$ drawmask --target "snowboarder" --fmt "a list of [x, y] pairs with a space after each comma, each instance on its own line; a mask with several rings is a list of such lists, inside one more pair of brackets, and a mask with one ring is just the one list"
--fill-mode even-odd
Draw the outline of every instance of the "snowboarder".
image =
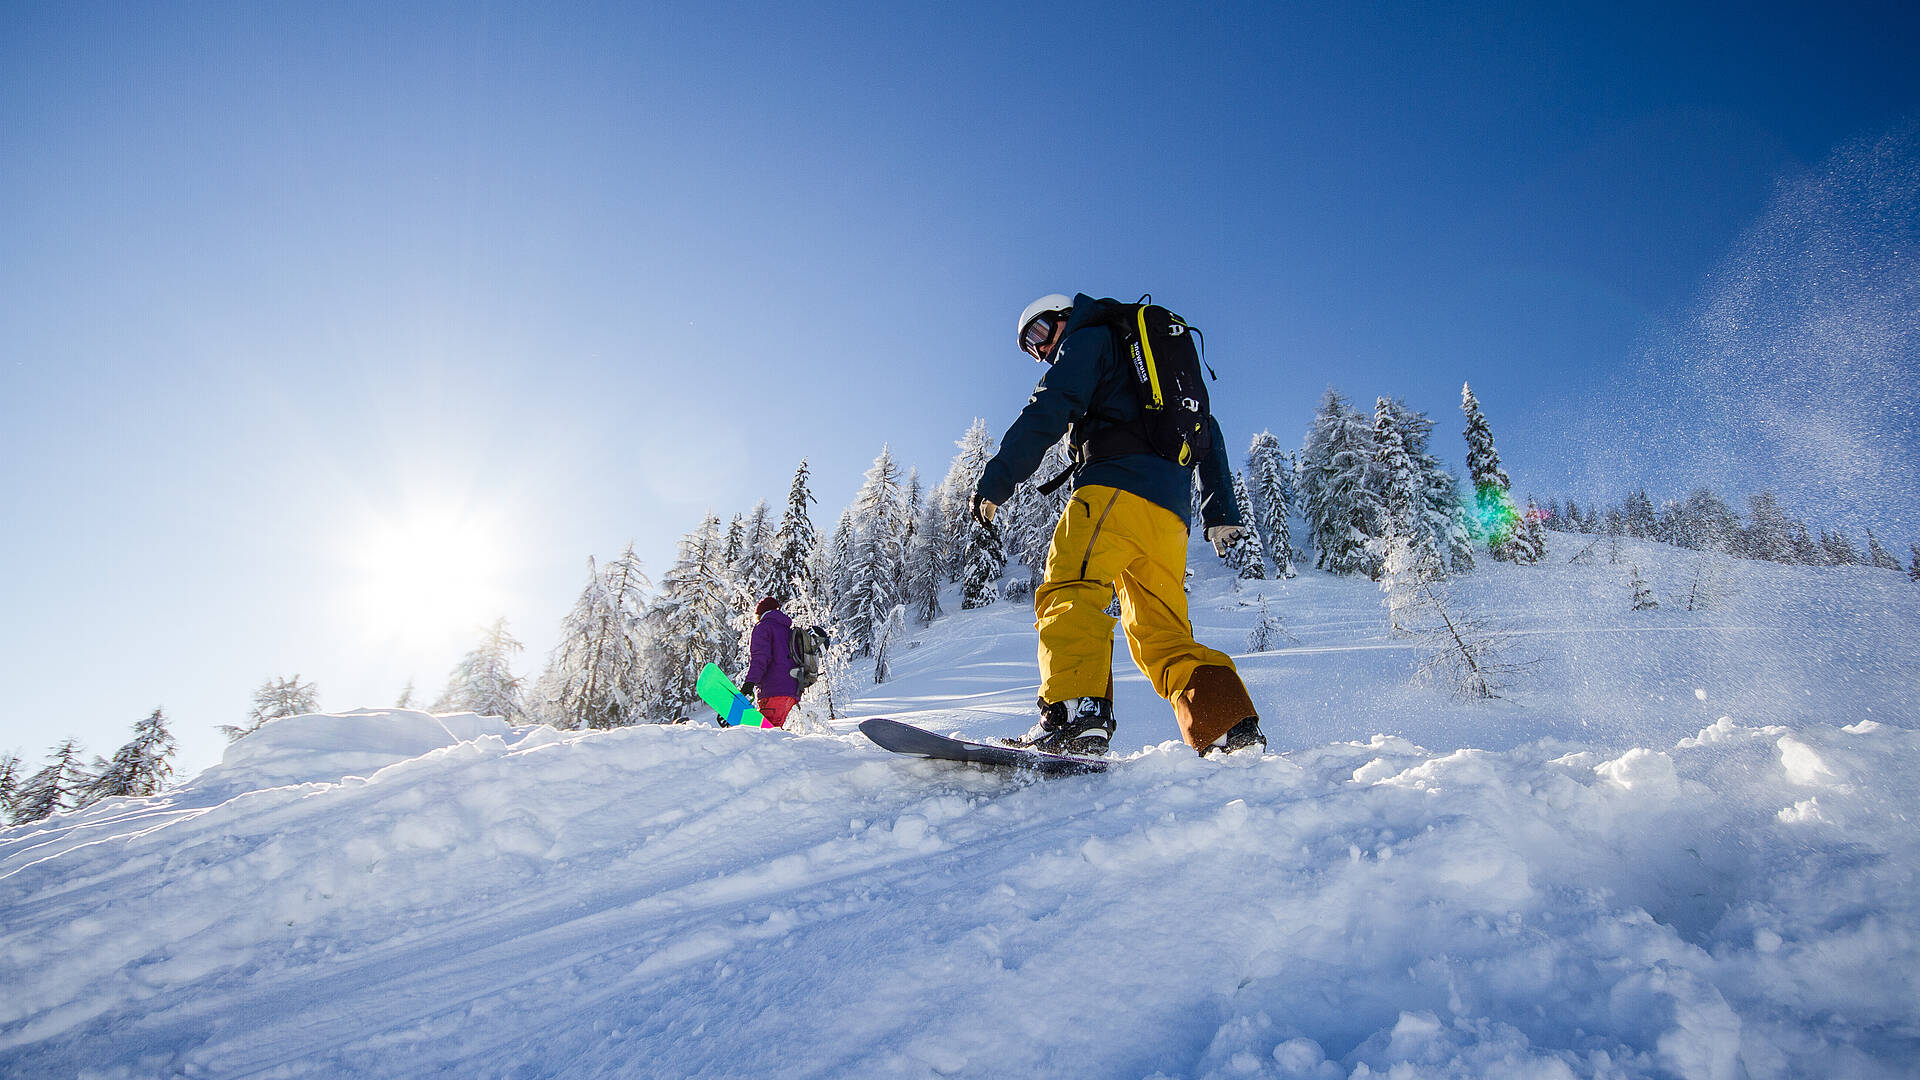
[[974, 519], [990, 529], [996, 511], [1065, 433], [1074, 447], [1073, 494], [1054, 530], [1042, 583], [1034, 594], [1039, 639], [1040, 721], [1024, 736], [1009, 743], [1047, 751], [1085, 755], [1106, 753], [1114, 728], [1111, 662], [1114, 619], [1105, 612], [1117, 592], [1122, 626], [1135, 663], [1173, 708], [1184, 740], [1202, 754], [1266, 746], [1254, 705], [1229, 656], [1194, 641], [1184, 588], [1192, 477], [1198, 469], [1204, 535], [1221, 553], [1243, 533], [1220, 428], [1208, 415], [1209, 449], [1199, 461], [1183, 464], [1153, 451], [1136, 433], [1145, 414], [1108, 324], [1109, 302], [1050, 293], [1028, 306], [1017, 323], [1020, 348], [1049, 368], [982, 475], [971, 500]]
[[757, 622], [751, 634], [749, 667], [741, 680], [741, 692], [749, 698], [757, 697], [756, 706], [765, 717], [765, 727], [784, 727], [785, 720], [798, 700], [800, 689], [792, 672], [791, 649], [792, 620], [781, 608], [782, 601], [769, 595], [761, 599], [755, 609]]

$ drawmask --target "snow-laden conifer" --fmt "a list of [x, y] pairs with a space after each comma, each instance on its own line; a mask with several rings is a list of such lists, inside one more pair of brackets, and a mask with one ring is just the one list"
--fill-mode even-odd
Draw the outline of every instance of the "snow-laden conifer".
[[158, 794], [172, 774], [170, 759], [177, 748], [161, 708], [156, 707], [150, 715], [135, 724], [133, 738], [116, 752], [113, 758], [100, 769], [82, 793], [80, 801], [85, 804], [112, 797], [145, 797]]
[[768, 593], [785, 597], [797, 596], [802, 588], [812, 591], [817, 588], [814, 566], [818, 539], [807, 510], [808, 504], [815, 501], [810, 491], [808, 461], [802, 459], [791, 483], [785, 511], [773, 540], [772, 564], [765, 587]]
[[1659, 607], [1658, 602], [1642, 576], [1637, 564], [1631, 567], [1630, 584], [1632, 596], [1632, 610], [1637, 611], [1649, 610]]
[[1867, 562], [1877, 568], [1898, 571], [1903, 569], [1896, 559], [1883, 547], [1871, 528], [1867, 528], [1866, 532], [1868, 548]]
[[1463, 383], [1462, 408], [1466, 418], [1467, 466], [1476, 506], [1476, 529], [1486, 543], [1487, 550], [1497, 558], [1510, 559], [1514, 554], [1509, 542], [1520, 515], [1509, 494], [1511, 482], [1506, 472], [1502, 469], [1491, 431], [1469, 384]]
[[1909, 576], [1912, 581], [1920, 582], [1920, 543], [1911, 543], [1910, 548], [1912, 560], [1909, 570]]
[[13, 808], [21, 780], [19, 759], [12, 753], [0, 754], [0, 825], [11, 824], [13, 820]]
[[503, 718], [511, 724], [525, 723], [529, 719], [523, 690], [524, 680], [511, 672], [512, 657], [524, 650], [524, 645], [510, 634], [504, 615], [486, 630], [480, 642], [460, 659], [451, 671], [444, 691], [430, 710], [437, 713], [467, 712]]
[[1373, 571], [1373, 556], [1369, 547], [1377, 513], [1377, 497], [1366, 486], [1373, 454], [1371, 428], [1367, 420], [1330, 387], [1325, 394], [1301, 452], [1299, 468], [1299, 496], [1310, 539], [1316, 551], [1315, 567], [1339, 574]]
[[816, 576], [820, 582], [822, 597], [830, 605], [835, 623], [844, 626], [852, 619], [853, 589], [853, 569], [855, 564], [857, 541], [853, 506], [844, 507], [831, 537], [820, 547], [816, 562]]
[[1530, 495], [1526, 507], [1515, 527], [1510, 544], [1511, 550], [1510, 557], [1513, 562], [1526, 564], [1539, 563], [1547, 555], [1547, 544], [1545, 532], [1541, 525], [1542, 514]]
[[886, 445], [870, 467], [851, 507], [852, 553], [845, 571], [844, 593], [841, 598], [844, 630], [864, 655], [870, 655], [889, 611], [898, 604], [904, 561], [903, 539], [907, 533], [906, 508], [899, 469]]
[[[1229, 549], [1226, 562], [1237, 570], [1237, 582], [1266, 579], [1266, 553], [1257, 529], [1247, 526]], [[1235, 495], [1239, 506], [1245, 508], [1249, 506], [1249, 495], [1245, 474], [1237, 471], [1234, 475]]]
[[1818, 542], [1825, 564], [1833, 566], [1849, 566], [1861, 564], [1861, 555], [1843, 531], [1835, 529], [1832, 533], [1822, 530]]
[[771, 517], [771, 511], [765, 500], [761, 498], [747, 515], [740, 561], [734, 569], [734, 576], [745, 585], [749, 594], [755, 598], [771, 595], [784, 598], [788, 591], [778, 581], [775, 574], [775, 543], [777, 528]]
[[1263, 592], [1256, 597], [1257, 617], [1247, 639], [1248, 652], [1265, 652], [1278, 648], [1281, 644], [1296, 641], [1292, 634], [1288, 631], [1281, 617], [1273, 611]]
[[959, 451], [952, 460], [943, 485], [949, 496], [946, 506], [947, 526], [944, 536], [945, 549], [950, 558], [949, 580], [961, 581], [968, 562], [971, 537], [971, 500], [986, 466], [994, 455], [994, 439], [984, 419], [975, 418], [967, 431], [956, 444]]
[[646, 660], [650, 651], [645, 619], [649, 581], [630, 543], [621, 556], [602, 571], [589, 557], [587, 583], [566, 618], [540, 684], [541, 720], [562, 730], [607, 729], [635, 723], [642, 717], [649, 687]]
[[724, 556], [724, 540], [717, 515], [708, 513], [697, 528], [679, 541], [676, 561], [662, 577], [659, 591], [648, 608], [647, 619], [652, 645], [653, 686], [661, 713], [674, 713], [696, 700], [694, 689], [699, 671], [709, 662], [731, 670], [741, 665], [743, 639], [751, 621], [752, 604], [739, 584], [733, 580]]
[[965, 559], [961, 581], [963, 610], [973, 610], [991, 605], [999, 599], [999, 582], [1004, 572], [1006, 560], [999, 533], [994, 526], [971, 522], [964, 549]]
[[12, 818], [15, 824], [27, 824], [43, 820], [60, 811], [74, 809], [81, 805], [81, 794], [94, 779], [80, 761], [81, 752], [75, 739], [67, 738], [51, 749], [49, 763], [22, 782], [13, 798]]
[[1628, 495], [1623, 508], [1627, 535], [1637, 538], [1650, 538], [1654, 536], [1657, 526], [1656, 516], [1652, 502], [1645, 489], [1641, 487]]
[[290, 678], [276, 677], [267, 679], [254, 691], [252, 707], [244, 726], [223, 725], [219, 728], [231, 742], [250, 734], [269, 721], [286, 717], [315, 713], [319, 710], [317, 688], [313, 683], [301, 683], [297, 674]]
[[415, 709], [415, 698], [416, 692], [415, 680], [410, 677], [397, 699], [394, 707], [398, 709]]
[[928, 625], [943, 614], [940, 602], [940, 592], [946, 580], [944, 560], [940, 546], [944, 523], [944, 507], [941, 490], [937, 490], [921, 501], [916, 524], [906, 555], [906, 584], [902, 600], [922, 626]]
[[1768, 490], [1749, 496], [1748, 522], [1738, 533], [1735, 552], [1743, 557], [1783, 563], [1796, 562], [1793, 522], [1782, 510], [1775, 495]]
[[1247, 460], [1247, 480], [1250, 526], [1260, 533], [1263, 547], [1275, 565], [1279, 578], [1295, 577], [1289, 519], [1295, 502], [1293, 460], [1283, 452], [1278, 438], [1269, 431], [1263, 431], [1252, 440]]

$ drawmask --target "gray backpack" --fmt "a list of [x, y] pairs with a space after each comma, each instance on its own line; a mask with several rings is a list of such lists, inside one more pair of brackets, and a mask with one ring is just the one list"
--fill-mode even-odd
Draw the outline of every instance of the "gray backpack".
[[823, 654], [830, 643], [830, 638], [824, 629], [818, 626], [804, 626], [794, 624], [790, 633], [790, 657], [792, 665], [790, 671], [802, 693], [820, 678]]

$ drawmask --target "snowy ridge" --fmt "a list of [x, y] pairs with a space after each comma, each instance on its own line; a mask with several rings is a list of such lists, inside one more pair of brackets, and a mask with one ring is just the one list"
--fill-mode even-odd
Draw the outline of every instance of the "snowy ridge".
[[[1472, 602], [1541, 643], [1530, 687], [1493, 706], [1462, 706], [1405, 683], [1405, 651], [1386, 636], [1370, 584], [1309, 576], [1267, 592], [1300, 644], [1240, 660], [1282, 754], [1207, 763], [1171, 741], [1171, 724], [1136, 677], [1119, 686], [1125, 762], [1105, 775], [1043, 781], [886, 755], [856, 736], [648, 726], [587, 735], [394, 710], [276, 720], [186, 787], [151, 800], [116, 799], [0, 836], [0, 1074], [11, 1076], [866, 1076], [1267, 1077], [1424, 1076], [1907, 1076], [1920, 1049], [1916, 884], [1920, 762], [1910, 686], [1868, 655], [1915, 630], [1914, 598], [1860, 572], [1738, 565], [1740, 592], [1722, 611], [1625, 614], [1620, 566], [1499, 568], [1472, 577]], [[858, 709], [982, 736], [1024, 723], [1031, 700], [1031, 629], [1015, 604], [937, 622]], [[1210, 569], [1194, 589], [1200, 635], [1229, 645], [1251, 621], [1241, 595]], [[1633, 554], [1658, 588], [1685, 575], [1685, 557], [1642, 545]]]

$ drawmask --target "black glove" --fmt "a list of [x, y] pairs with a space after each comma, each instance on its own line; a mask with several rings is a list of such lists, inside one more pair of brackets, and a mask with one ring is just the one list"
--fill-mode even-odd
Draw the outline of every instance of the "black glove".
[[755, 696], [756, 684], [752, 682], [744, 682], [740, 687], [742, 695], [752, 699]]
[[977, 491], [970, 497], [970, 515], [972, 520], [986, 528], [990, 529], [994, 528], [994, 519], [997, 509], [997, 504], [982, 498]]

